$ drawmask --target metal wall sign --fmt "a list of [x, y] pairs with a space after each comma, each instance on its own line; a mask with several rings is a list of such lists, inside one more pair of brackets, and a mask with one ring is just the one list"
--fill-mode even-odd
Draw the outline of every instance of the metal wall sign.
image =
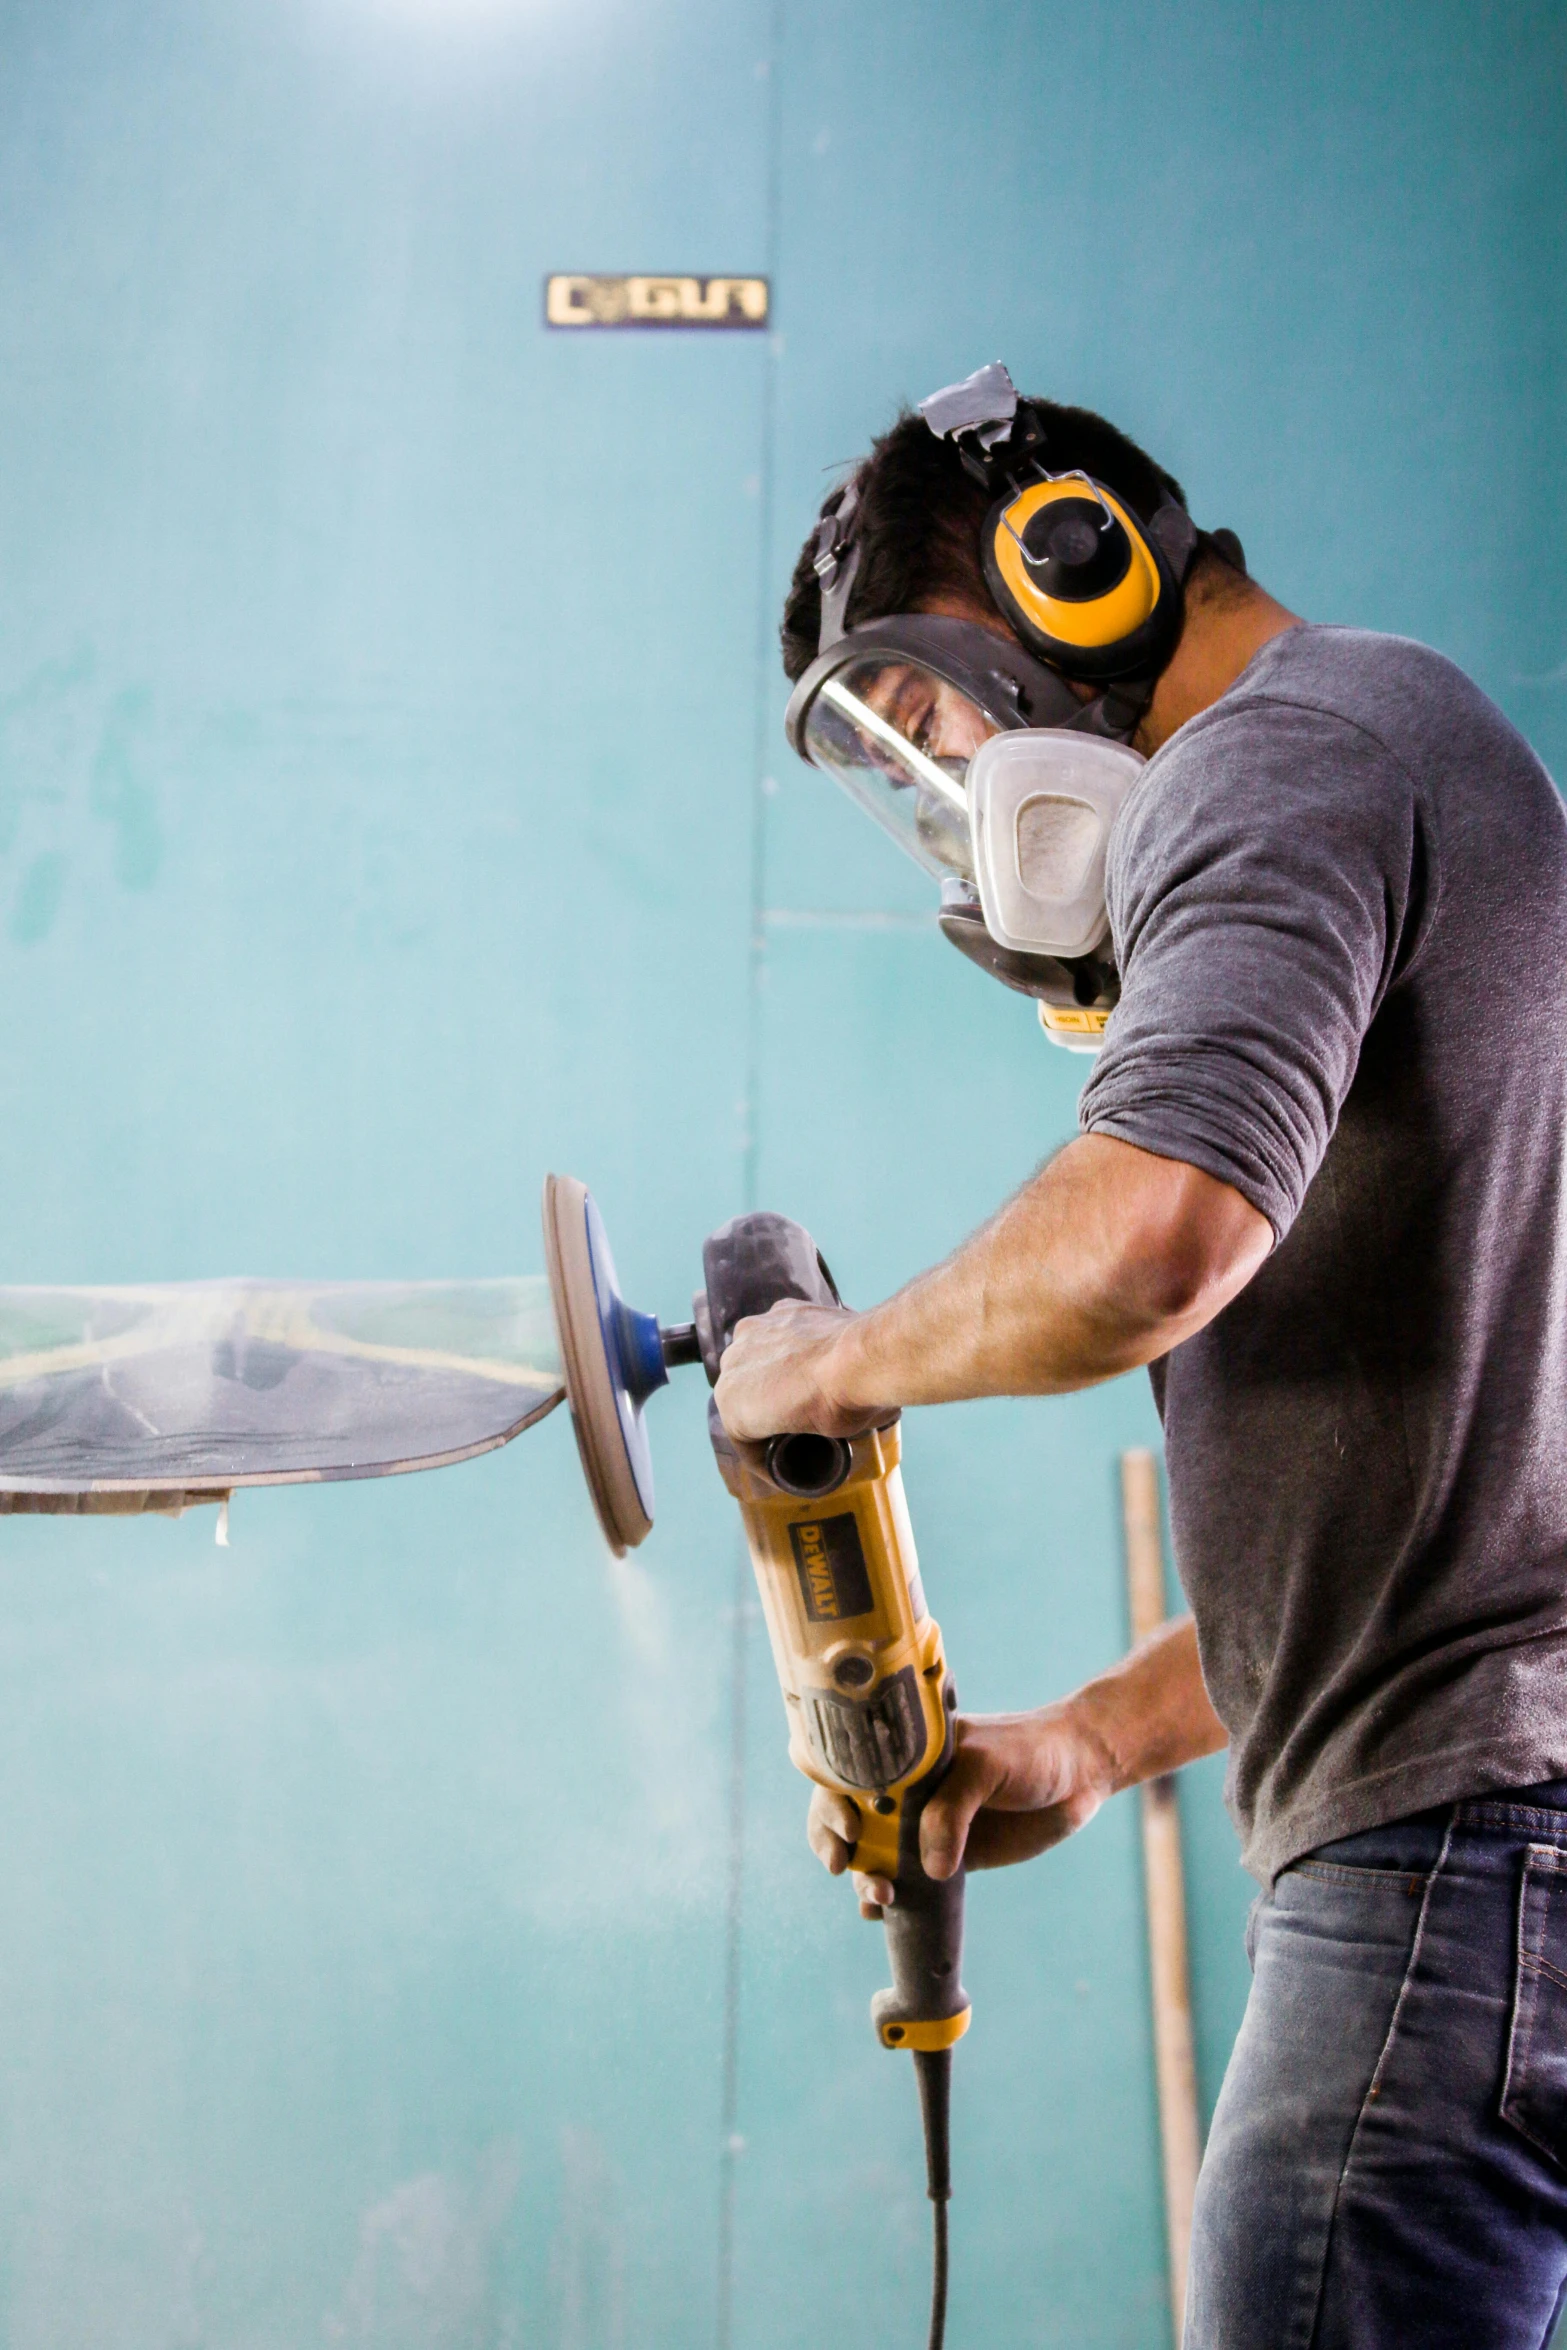
[[766, 328], [770, 311], [770, 283], [765, 276], [626, 275], [555, 273], [545, 280], [545, 323], [551, 328], [756, 330]]

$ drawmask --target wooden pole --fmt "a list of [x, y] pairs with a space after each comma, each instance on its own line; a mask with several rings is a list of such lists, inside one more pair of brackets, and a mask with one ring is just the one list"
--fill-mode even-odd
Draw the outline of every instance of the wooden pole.
[[[1175, 2344], [1182, 2340], [1192, 2213], [1200, 2147], [1180, 1825], [1174, 1778], [1167, 1776], [1144, 1783], [1141, 1793], [1155, 2055], [1162, 2149], [1170, 2290]], [[1158, 1467], [1152, 1452], [1138, 1448], [1121, 1455], [1122, 1491], [1132, 1637], [1136, 1645], [1166, 1621], [1165, 1576]]]

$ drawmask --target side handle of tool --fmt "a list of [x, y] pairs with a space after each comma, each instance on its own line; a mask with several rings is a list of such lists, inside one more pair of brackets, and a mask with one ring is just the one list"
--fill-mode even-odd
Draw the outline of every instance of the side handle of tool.
[[928, 1875], [920, 1855], [919, 1828], [924, 1808], [944, 1778], [952, 1757], [950, 1748], [928, 1778], [904, 1798], [893, 1902], [882, 1914], [893, 1984], [872, 1999], [872, 2021], [883, 2046], [923, 2051], [950, 2048], [968, 2028], [971, 2011], [962, 1976], [965, 1870], [944, 1881]]
[[922, 2118], [928, 2196], [933, 2210], [934, 2252], [929, 2350], [941, 2350], [945, 2341], [948, 2270], [948, 2206], [951, 2195], [950, 2110], [952, 2049], [970, 2025], [971, 2009], [961, 1978], [965, 1871], [941, 1882], [928, 1877], [919, 1854], [919, 1818], [951, 1762], [950, 1730], [947, 1750], [937, 1768], [905, 1800], [900, 1827], [900, 1852], [894, 1902], [882, 1912], [893, 1987], [872, 1997], [873, 2024], [884, 2047], [910, 2049], [916, 2073]]

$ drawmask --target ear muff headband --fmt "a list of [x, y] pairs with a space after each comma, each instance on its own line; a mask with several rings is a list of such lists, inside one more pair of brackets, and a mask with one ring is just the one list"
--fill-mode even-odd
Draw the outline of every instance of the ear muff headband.
[[1115, 687], [1104, 699], [1104, 715], [1118, 705], [1109, 733], [1129, 734], [1178, 642], [1183, 614], [1183, 583], [1199, 537], [1182, 502], [1167, 493], [1144, 524], [1081, 468], [1052, 471], [1049, 460], [1052, 431], [1038, 403], [1021, 400], [1004, 365], [996, 362], [922, 400], [918, 409], [934, 436], [951, 441], [968, 475], [993, 493], [1003, 480], [1009, 493], [992, 504], [983, 529], [982, 554], [987, 583], [999, 608], [1025, 643], [1072, 680]]
[[[986, 568], [1009, 616], [1026, 624], [1044, 651], [1065, 656], [1120, 650], [1155, 618], [1166, 591], [1159, 563], [1134, 516], [1109, 492], [1078, 477], [1035, 481], [997, 504], [985, 525]], [[1051, 508], [1061, 510], [1055, 536], [1066, 536], [1074, 564], [1051, 561], [1047, 517]]]

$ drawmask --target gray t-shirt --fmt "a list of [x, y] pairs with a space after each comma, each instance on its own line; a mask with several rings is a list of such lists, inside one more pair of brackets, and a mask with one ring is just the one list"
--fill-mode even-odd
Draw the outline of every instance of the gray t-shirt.
[[1444, 1801], [1567, 1774], [1567, 816], [1542, 765], [1495, 707], [1447, 660], [1406, 640], [1305, 626], [1272, 640], [1219, 703], [1180, 730], [1140, 776], [1112, 837], [1107, 895], [1124, 992], [1081, 1104], [1082, 1127], [1200, 1167], [1235, 1187], [1271, 1221], [1279, 1245], [1238, 1299], [1152, 1371], [1165, 1431], [1177, 1563], [1195, 1615], [1206, 1684], [1232, 1739], [1227, 1794], [1251, 1870], [1265, 1882], [1310, 1847]]

